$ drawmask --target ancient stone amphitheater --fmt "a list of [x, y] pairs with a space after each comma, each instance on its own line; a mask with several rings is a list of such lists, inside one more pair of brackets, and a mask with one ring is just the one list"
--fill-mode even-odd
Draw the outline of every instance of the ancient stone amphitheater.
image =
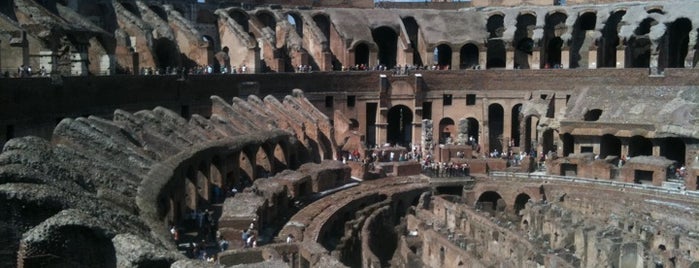
[[699, 3], [695, 1], [553, 1], [493, 1], [396, 3], [380, 1], [274, 1], [8, 0], [0, 3], [0, 162], [0, 267], [699, 267], [699, 74], [696, 70]]

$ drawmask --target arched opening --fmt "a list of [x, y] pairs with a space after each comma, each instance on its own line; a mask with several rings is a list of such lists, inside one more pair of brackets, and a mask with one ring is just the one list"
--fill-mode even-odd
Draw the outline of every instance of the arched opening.
[[530, 156], [534, 156], [536, 147], [538, 140], [538, 128], [539, 118], [535, 116], [527, 116], [525, 120], [524, 131], [524, 140], [525, 152], [530, 153]]
[[287, 13], [286, 18], [287, 16], [287, 21], [293, 26], [296, 32], [299, 36], [303, 37], [303, 22], [302, 17], [295, 13]]
[[158, 15], [162, 20], [167, 21], [168, 21], [168, 16], [164, 9], [162, 7], [154, 5], [148, 5], [149, 9]]
[[286, 155], [286, 151], [282, 146], [281, 144], [276, 144], [274, 147], [274, 161], [275, 173], [278, 172], [288, 169], [288, 164]]
[[354, 51], [355, 64], [357, 65], [361, 65], [368, 66], [369, 62], [369, 49], [368, 45], [364, 43], [360, 43], [355, 46]]
[[497, 150], [502, 153], [503, 147], [502, 140], [503, 142], [504, 117], [504, 112], [503, 107], [499, 104], [495, 103], [488, 106], [488, 121], [489, 143], [489, 148], [490, 152]]
[[256, 153], [256, 157], [255, 161], [256, 165], [256, 176], [254, 179], [271, 177], [269, 176], [273, 175], [272, 173], [272, 168], [270, 160], [263, 146], [260, 146], [257, 151]]
[[600, 156], [599, 154], [600, 159], [604, 159], [608, 156], [616, 156], [621, 157], [621, 141], [615, 136], [610, 134], [606, 134], [601, 137], [600, 144]]
[[679, 166], [685, 165], [685, 158], [686, 146], [683, 140], [679, 138], [673, 137], [669, 137], [664, 139], [662, 145], [660, 149], [660, 155], [665, 157], [668, 159], [676, 161]]
[[565, 133], [562, 135], [563, 149], [563, 156], [566, 157], [571, 154], [574, 153], [574, 147], [575, 143], [574, 140], [574, 136], [569, 133]]
[[251, 159], [247, 156], [249, 155], [245, 152], [241, 152], [239, 156], [238, 165], [239, 163], [239, 169], [237, 181], [236, 183], [238, 184], [236, 188], [239, 190], [241, 190], [252, 185], [252, 183], [254, 176], [254, 171]]
[[666, 32], [667, 51], [661, 50], [660, 58], [664, 57], [664, 54], [667, 54], [667, 67], [672, 68], [684, 68], [685, 59], [688, 52], [689, 34], [692, 29], [692, 24], [690, 20], [686, 18], [679, 18], [671, 24]]
[[629, 142], [628, 157], [642, 156], [651, 156], [653, 147], [651, 140], [642, 136], [632, 136]]
[[172, 68], [180, 66], [180, 54], [176, 44], [171, 40], [167, 38], [159, 38], [154, 41], [154, 54], [156, 58], [156, 67], [162, 71], [162, 72], [169, 67]]
[[504, 16], [497, 14], [499, 15], [493, 15], [489, 17], [486, 26], [489, 36], [487, 42], [487, 57], [486, 68], [506, 68], [506, 51], [505, 44], [502, 39], [505, 30], [504, 23]]
[[412, 110], [406, 106], [402, 105], [398, 105], [390, 108], [387, 115], [388, 126], [387, 127], [387, 140], [390, 144], [394, 144], [406, 147], [412, 142], [412, 123], [413, 117]]
[[353, 131], [359, 131], [360, 124], [359, 124], [358, 120], [352, 118], [351, 120], [350, 118], [350, 130]]
[[474, 68], [479, 65], [479, 51], [476, 45], [468, 43], [461, 47], [460, 52], [460, 69], [469, 69]]
[[658, 22], [651, 18], [645, 18], [635, 30], [633, 36], [628, 40], [626, 55], [626, 68], [648, 68], [650, 65], [651, 47], [652, 43], [648, 36], [651, 27]]
[[446, 44], [441, 44], [435, 48], [435, 61], [440, 69], [442, 69], [447, 70], [451, 68], [452, 48], [448, 45]]
[[266, 27], [269, 27], [271, 30], [276, 32], [276, 20], [273, 14], [263, 11], [262, 12], [258, 12], [256, 15], [257, 19]]
[[128, 2], [120, 2], [120, 3], [126, 10], [135, 15], [135, 16], [140, 18], [141, 16], [141, 14], [138, 8], [132, 4]]
[[592, 47], [594, 49], [595, 41], [596, 14], [592, 12], [586, 12], [578, 17], [573, 27], [572, 42], [570, 49], [570, 68], [577, 68], [581, 67], [586, 68], [590, 65], [589, 60], [589, 53]]
[[402, 19], [402, 21], [404, 26], [411, 44], [410, 44], [413, 51], [413, 65], [418, 66], [422, 66], [423, 62], [421, 58], [421, 54], [419, 53], [418, 40], [418, 36], [419, 26], [416, 21], [413, 17], [406, 17]]
[[316, 25], [321, 31], [327, 40], [330, 41], [330, 21], [328, 17], [326, 15], [322, 14], [317, 14], [312, 17]]
[[521, 193], [516, 197], [514, 206], [515, 212], [515, 214], [519, 216], [520, 215], [520, 211], [525, 208], [526, 204], [531, 198], [528, 194], [524, 193]]
[[467, 118], [468, 124], [468, 131], [469, 141], [473, 140], [473, 145], [477, 145], [479, 140], [479, 133], [480, 133], [478, 120], [472, 117], [468, 117], [470, 118]]
[[520, 145], [521, 133], [520, 127], [522, 114], [521, 115], [522, 104], [517, 104], [512, 108], [511, 117], [511, 135], [510, 137], [512, 141], [511, 143], [513, 147], [519, 147]]
[[329, 139], [325, 134], [321, 133], [320, 132], [318, 136], [319, 142], [318, 140], [321, 150], [322, 150], [321, 159], [329, 159], [329, 160], [333, 159], [334, 151], [332, 147], [331, 143]]
[[546, 16], [545, 21], [543, 41], [543, 47], [545, 51], [541, 57], [542, 65], [545, 68], [555, 68], [560, 66], [561, 62], [561, 52], [563, 44], [563, 40], [559, 37], [566, 33], [567, 28], [565, 22], [567, 18], [566, 14], [560, 12], [556, 12]]
[[555, 147], [554, 140], [554, 130], [552, 129], [546, 129], [542, 134], [542, 140], [543, 138], [542, 145], [542, 153], [547, 154], [550, 152], [556, 152], [557, 148]]
[[378, 54], [379, 64], [383, 64], [388, 68], [392, 68], [396, 65], [397, 51], [397, 33], [392, 29], [386, 26], [382, 26], [377, 28], [372, 31], [372, 36], [374, 41], [378, 47]]
[[455, 121], [450, 118], [446, 117], [446, 118], [441, 119], [439, 123], [439, 144], [445, 144], [447, 140], [453, 140], [453, 133], [455, 133]]
[[611, 13], [604, 25], [604, 27], [601, 32], [602, 35], [599, 39], [597, 61], [597, 65], [600, 69], [604, 67], [611, 68], [615, 68], [617, 65], [617, 48], [620, 43], [620, 39], [618, 35], [619, 24], [626, 13], [623, 9], [622, 10]]
[[476, 204], [476, 208], [479, 209], [490, 212], [500, 211], [504, 211], [505, 207], [505, 203], [503, 199], [500, 194], [494, 191], [486, 191], [480, 195], [478, 199]]
[[249, 19], [248, 15], [244, 12], [243, 11], [234, 9], [229, 12], [229, 16], [239, 25], [243, 28], [244, 31], [249, 33]]
[[517, 21], [513, 45], [515, 49], [514, 54], [514, 65], [516, 69], [530, 69], [529, 58], [533, 52], [535, 44], [532, 38], [534, 29], [536, 25], [536, 17], [531, 14], [522, 14], [517, 17]]

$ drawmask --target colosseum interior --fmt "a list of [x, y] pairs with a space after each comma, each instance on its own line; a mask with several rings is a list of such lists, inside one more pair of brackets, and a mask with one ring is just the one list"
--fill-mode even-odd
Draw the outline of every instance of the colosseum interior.
[[661, 1], [587, 0], [491, 0], [403, 2], [361, 0], [6, 0], [0, 1], [0, 239], [0, 267], [568, 267], [699, 268], [699, 71], [699, 2], [692, 0]]

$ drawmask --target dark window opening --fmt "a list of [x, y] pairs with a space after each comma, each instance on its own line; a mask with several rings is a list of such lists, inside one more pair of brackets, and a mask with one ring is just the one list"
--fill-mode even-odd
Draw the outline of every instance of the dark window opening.
[[325, 107], [328, 108], [332, 108], [333, 106], [334, 100], [333, 96], [326, 96], [325, 99]]
[[592, 153], [593, 151], [593, 147], [591, 146], [581, 146], [580, 149], [581, 153]]
[[571, 97], [572, 96], [568, 94], [567, 96], [566, 94], [566, 106], [568, 104]]
[[350, 107], [355, 107], [356, 100], [356, 96], [352, 95], [351, 95], [347, 97], [347, 106]]
[[183, 118], [188, 119], [190, 118], [190, 113], [189, 106], [187, 105], [182, 105], [181, 108], [180, 114]]
[[547, 98], [547, 94], [541, 94], [540, 97], [542, 100], [546, 100]]
[[444, 94], [443, 97], [443, 105], [446, 106], [452, 105], [452, 95], [450, 94]]
[[425, 119], [432, 119], [432, 102], [423, 102], [422, 109], [422, 118]]
[[602, 113], [602, 110], [598, 109], [592, 109], [585, 113], [584, 117], [584, 121], [598, 121]]
[[6, 132], [5, 134], [6, 140], [9, 140], [15, 137], [15, 130], [14, 125], [9, 125], [7, 126], [6, 127]]
[[638, 184], [651, 184], [653, 179], [653, 171], [639, 170], [635, 170], [634, 173], [634, 182]]
[[476, 95], [474, 94], [467, 94], [466, 99], [466, 105], [475, 105], [476, 103]]

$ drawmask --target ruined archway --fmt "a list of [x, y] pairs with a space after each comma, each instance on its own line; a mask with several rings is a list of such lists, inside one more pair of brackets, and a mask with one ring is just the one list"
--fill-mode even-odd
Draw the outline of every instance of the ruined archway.
[[286, 151], [280, 142], [274, 146], [274, 150], [273, 154], [274, 156], [274, 161], [275, 173], [280, 172], [286, 169], [288, 169], [289, 165], [287, 160], [286, 153], [287, 149]]
[[515, 49], [514, 54], [514, 64], [515, 68], [524, 69], [530, 69], [529, 57], [532, 55], [534, 49], [533, 32], [536, 25], [536, 17], [532, 14], [522, 14], [517, 17], [517, 21], [513, 44]]
[[506, 50], [504, 41], [502, 40], [503, 34], [505, 30], [504, 23], [504, 16], [499, 14], [489, 16], [486, 26], [489, 36], [487, 42], [487, 55], [486, 68], [506, 68]]
[[650, 60], [652, 43], [648, 36], [651, 27], [658, 22], [651, 18], [645, 18], [634, 31], [634, 35], [628, 40], [625, 63], [625, 68], [646, 68], [650, 67]]
[[580, 68], [578, 67], [586, 68], [590, 65], [589, 56], [590, 51], [594, 49], [595, 43], [595, 31], [597, 14], [593, 12], [586, 12], [578, 17], [573, 27], [572, 40], [570, 50], [570, 68]]
[[617, 65], [617, 49], [620, 43], [620, 39], [618, 35], [619, 24], [626, 13], [625, 9], [624, 10], [616, 11], [610, 14], [609, 18], [607, 19], [601, 32], [602, 35], [599, 39], [597, 59], [597, 68], [615, 68]]
[[512, 142], [511, 142], [514, 147], [520, 147], [521, 131], [520, 127], [522, 115], [521, 111], [522, 107], [522, 104], [517, 104], [513, 106], [511, 113], [511, 134], [510, 138]]
[[489, 212], [504, 211], [506, 207], [505, 201], [500, 194], [494, 191], [486, 191], [481, 194], [477, 199], [476, 208]]
[[317, 14], [312, 17], [316, 25], [320, 30], [328, 41], [329, 43], [330, 41], [330, 21], [327, 15], [323, 14]]
[[276, 32], [276, 26], [277, 24], [275, 16], [271, 13], [266, 11], [261, 11], [256, 14], [257, 19], [265, 26], [263, 27], [269, 27], [272, 31]]
[[642, 136], [637, 135], [630, 138], [629, 142], [628, 155], [629, 157], [642, 156], [651, 156], [652, 154], [653, 145], [650, 139], [646, 138]]
[[161, 6], [155, 5], [149, 5], [148, 8], [160, 17], [162, 20], [167, 21], [168, 21], [168, 17], [167, 13]]
[[439, 144], [445, 144], [450, 137], [453, 141], [453, 135], [455, 132], [455, 124], [454, 120], [448, 117], [445, 117], [439, 121]]
[[468, 133], [469, 139], [470, 141], [472, 137], [474, 143], [478, 144], [479, 138], [479, 133], [480, 133], [478, 120], [472, 117], [468, 117], [470, 118], [467, 118], [468, 126]]
[[368, 45], [364, 43], [360, 43], [355, 46], [354, 51], [354, 59], [355, 65], [361, 65], [368, 66], [369, 62], [369, 55], [370, 51]]
[[129, 12], [140, 18], [141, 16], [140, 10], [135, 6], [131, 3], [127, 2], [120, 2], [121, 5]]
[[543, 154], [547, 154], [550, 152], [556, 152], [557, 148], [555, 147], [554, 136], [554, 130], [552, 129], [546, 129], [542, 134], [542, 152]]
[[412, 141], [412, 127], [413, 115], [412, 111], [409, 107], [402, 105], [397, 105], [390, 108], [387, 115], [387, 142], [394, 144], [403, 146], [407, 148]]
[[689, 34], [692, 29], [692, 22], [686, 18], [679, 18], [669, 25], [666, 32], [666, 36], [664, 42], [667, 42], [666, 51], [661, 49], [659, 57], [664, 58], [667, 62], [667, 67], [672, 68], [684, 68], [685, 64], [685, 59], [687, 55], [688, 51], [689, 38], [690, 38]]
[[451, 62], [452, 54], [452, 50], [450, 46], [446, 44], [441, 44], [435, 48], [435, 61], [439, 68], [440, 69], [449, 69], [451, 68], [452, 60]]
[[554, 13], [547, 15], [545, 19], [544, 34], [541, 47], [545, 49], [541, 56], [542, 66], [552, 68], [559, 66], [561, 63], [561, 53], [563, 45], [562, 35], [566, 33], [567, 29], [565, 22], [567, 18], [566, 14], [559, 12], [554, 12]]
[[686, 146], [683, 140], [679, 138], [675, 137], [667, 137], [669, 138], [662, 139], [660, 149], [660, 155], [665, 157], [668, 159], [676, 161], [680, 165], [685, 165], [685, 160]]
[[167, 38], [160, 38], [155, 40], [154, 41], [154, 54], [156, 58], [156, 67], [163, 72], [166, 69], [172, 68], [180, 66], [180, 54], [177, 45], [174, 41]]
[[531, 198], [528, 194], [524, 193], [519, 193], [521, 194], [518, 194], [515, 200], [514, 206], [515, 214], [518, 215], [521, 210], [525, 208], [526, 204]]
[[600, 142], [600, 156], [599, 154], [600, 159], [604, 159], [608, 156], [614, 156], [621, 157], [621, 141], [615, 136], [610, 134], [606, 134], [601, 137]]
[[406, 17], [401, 19], [402, 21], [407, 33], [410, 44], [413, 51], [413, 65], [418, 66], [422, 66], [423, 62], [421, 56], [419, 52], [419, 47], [418, 36], [419, 26], [416, 21], [413, 17]]
[[264, 149], [264, 145], [257, 148], [255, 163], [256, 165], [255, 169], [256, 173], [256, 177], [254, 179], [271, 177], [272, 173], [272, 165], [270, 161], [271, 160], [267, 153]]
[[494, 103], [488, 106], [488, 119], [489, 147], [490, 153], [497, 149], [499, 152], [503, 152], [503, 147], [502, 140], [503, 142], [504, 119], [504, 109], [500, 104]]
[[574, 148], [575, 144], [574, 140], [574, 136], [569, 133], [565, 133], [562, 135], [563, 149], [563, 156], [566, 157], [571, 154], [574, 153]]
[[372, 36], [374, 41], [378, 47], [378, 56], [379, 64], [383, 64], [388, 68], [392, 68], [396, 65], [397, 53], [397, 40], [398, 36], [396, 32], [389, 27], [383, 26], [372, 30]]
[[242, 11], [237, 9], [234, 9], [229, 12], [229, 16], [239, 25], [243, 28], [244, 32], [250, 32], [249, 29], [249, 18], [248, 14]]
[[286, 14], [287, 21], [293, 26], [296, 32], [299, 36], [303, 37], [303, 22], [302, 18], [299, 14], [292, 12], [290, 12]]
[[461, 47], [460, 52], [460, 69], [467, 69], [474, 68], [479, 65], [479, 51], [477, 46], [473, 44], [469, 43]]

